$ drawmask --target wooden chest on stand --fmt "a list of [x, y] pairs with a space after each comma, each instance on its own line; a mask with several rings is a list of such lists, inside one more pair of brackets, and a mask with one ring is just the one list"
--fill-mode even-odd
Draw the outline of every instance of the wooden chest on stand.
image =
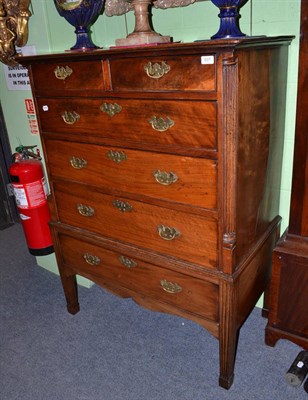
[[288, 46], [292, 37], [278, 37], [212, 41], [188, 44], [172, 44], [142, 48], [101, 50], [90, 52], [54, 54], [23, 57], [20, 62], [28, 67], [39, 120], [42, 142], [52, 194], [50, 204], [52, 215], [51, 225], [59, 268], [69, 312], [75, 314], [79, 309], [75, 274], [81, 275], [123, 297], [131, 297], [140, 304], [150, 309], [179, 315], [199, 323], [220, 341], [220, 385], [228, 389], [232, 384], [237, 341], [240, 328], [267, 286], [270, 273], [271, 253], [279, 234], [279, 193], [284, 126], [285, 94]]

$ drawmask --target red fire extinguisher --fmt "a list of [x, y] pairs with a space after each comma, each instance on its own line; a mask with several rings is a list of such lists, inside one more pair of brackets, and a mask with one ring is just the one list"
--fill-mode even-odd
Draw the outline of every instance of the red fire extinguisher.
[[39, 151], [36, 155], [32, 150], [37, 146], [20, 146], [16, 148], [16, 152], [13, 156], [13, 163], [9, 169], [9, 173], [20, 217], [29, 250], [32, 255], [39, 256], [47, 255], [54, 252], [52, 240], [48, 223], [50, 219], [50, 215], [47, 200], [48, 190], [46, 180], [44, 176], [43, 168]]

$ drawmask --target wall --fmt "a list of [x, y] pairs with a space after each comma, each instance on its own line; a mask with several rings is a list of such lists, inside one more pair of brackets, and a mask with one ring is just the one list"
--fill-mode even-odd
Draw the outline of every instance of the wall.
[[[297, 80], [300, 9], [300, 0], [250, 0], [241, 10], [241, 30], [248, 35], [296, 35], [295, 39], [290, 47], [288, 82], [286, 126], [280, 213], [283, 218], [283, 230], [287, 227], [288, 223], [293, 152]], [[153, 24], [156, 31], [162, 34], [172, 36], [174, 40], [188, 42], [202, 39], [206, 40], [218, 30], [219, 20], [217, 16], [219, 11], [210, 1], [202, 1], [186, 7], [164, 10], [153, 10]], [[28, 45], [35, 45], [38, 53], [43, 53], [67, 50], [75, 43], [74, 28], [58, 15], [53, 2], [49, 0], [32, 0], [33, 15], [29, 22], [29, 36]], [[28, 122], [23, 99], [31, 97], [31, 93], [27, 91], [11, 91], [7, 90], [3, 67], [1, 63], [0, 70], [0, 98], [6, 122], [12, 149], [20, 143], [25, 145], [36, 144], [40, 147], [40, 141], [38, 136], [30, 134]], [[106, 17], [104, 14], [100, 16], [92, 28], [93, 33], [92, 37], [94, 42], [104, 48], [114, 45], [115, 38], [123, 38], [134, 29], [134, 15], [130, 13], [125, 16]], [[52, 271], [56, 271], [56, 263], [53, 255], [38, 258], [38, 264]], [[80, 283], [88, 285], [87, 281], [80, 280]]]

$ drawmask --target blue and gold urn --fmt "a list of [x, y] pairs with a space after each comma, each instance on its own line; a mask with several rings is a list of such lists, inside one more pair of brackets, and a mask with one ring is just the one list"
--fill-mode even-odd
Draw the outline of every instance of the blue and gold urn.
[[239, 17], [240, 19], [239, 9], [249, 0], [211, 0], [213, 4], [215, 4], [220, 10], [219, 16], [220, 20], [220, 26], [219, 30], [211, 39], [236, 38], [246, 36], [245, 34], [241, 32], [239, 25]]
[[90, 25], [94, 23], [98, 16], [101, 12], [105, 0], [54, 0], [55, 5], [57, 10], [60, 15], [66, 19], [69, 23], [75, 27], [75, 32], [77, 36], [76, 43], [70, 50], [79, 50], [83, 51], [98, 48], [92, 41], [89, 32]]

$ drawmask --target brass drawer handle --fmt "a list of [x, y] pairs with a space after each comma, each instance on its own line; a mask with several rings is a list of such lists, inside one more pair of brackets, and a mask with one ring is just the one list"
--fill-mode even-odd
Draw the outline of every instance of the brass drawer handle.
[[166, 240], [173, 240], [181, 235], [180, 234], [180, 233], [176, 228], [170, 227], [163, 225], [159, 225], [157, 228], [159, 236], [163, 239]]
[[84, 260], [89, 264], [95, 266], [99, 265], [101, 263], [101, 259], [98, 257], [89, 253], [85, 253], [83, 256]]
[[119, 261], [127, 268], [133, 268], [137, 266], [138, 265], [137, 262], [132, 259], [126, 257], [122, 255], [122, 256], [119, 257]]
[[169, 172], [157, 170], [153, 172], [153, 176], [158, 183], [162, 185], [167, 186], [177, 182], [178, 178], [178, 176], [173, 172]]
[[127, 202], [126, 202], [119, 200], [114, 200], [113, 203], [114, 207], [116, 207], [119, 211], [124, 212], [128, 212], [132, 211], [133, 207]]
[[66, 111], [61, 115], [63, 119], [66, 124], [71, 125], [75, 124], [80, 118], [80, 115], [74, 111]]
[[163, 290], [169, 293], [174, 294], [178, 293], [182, 291], [182, 287], [176, 283], [171, 282], [166, 280], [161, 280], [160, 283], [161, 287], [162, 285]]
[[94, 216], [95, 212], [95, 210], [90, 206], [85, 205], [81, 204], [77, 204], [77, 209], [79, 213], [83, 216], [87, 217], [91, 217]]
[[73, 73], [73, 71], [70, 67], [66, 66], [66, 67], [61, 66], [57, 66], [54, 70], [55, 77], [60, 80], [64, 80], [68, 77]]
[[71, 166], [75, 169], [81, 169], [86, 167], [87, 165], [87, 161], [82, 158], [80, 158], [73, 156], [72, 158], [71, 156], [70, 162]]
[[161, 78], [171, 70], [171, 67], [164, 61], [160, 62], [162, 63], [157, 63], [151, 64], [153, 63], [149, 62], [144, 66], [144, 70], [146, 71], [147, 76], [153, 79], [159, 79]]
[[114, 162], [118, 164], [127, 159], [127, 158], [126, 154], [122, 151], [109, 150], [107, 153], [107, 157]]
[[117, 114], [121, 112], [122, 108], [121, 106], [116, 103], [112, 104], [113, 103], [108, 103], [104, 102], [100, 107], [100, 110], [105, 113], [112, 117]]
[[149, 122], [153, 129], [160, 132], [164, 132], [174, 126], [174, 121], [172, 120], [167, 116], [166, 119], [165, 119], [161, 117], [154, 116], [147, 122]]

